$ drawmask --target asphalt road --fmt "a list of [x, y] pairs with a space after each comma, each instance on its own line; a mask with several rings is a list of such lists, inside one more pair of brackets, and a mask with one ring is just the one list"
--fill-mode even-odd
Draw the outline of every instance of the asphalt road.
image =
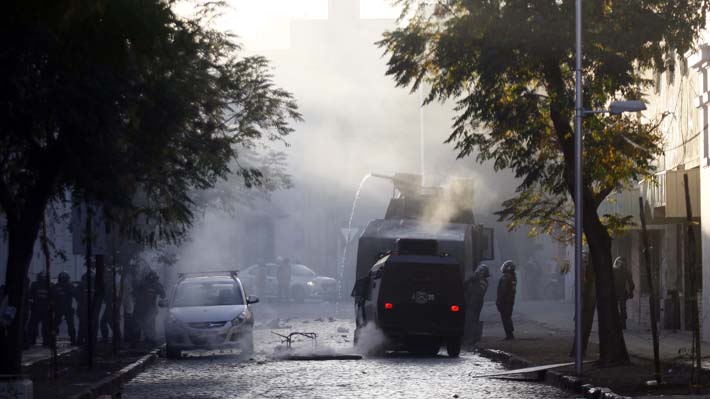
[[[336, 315], [333, 304], [284, 305], [258, 304], [255, 308], [258, 323], [255, 332], [255, 355], [248, 359], [241, 356], [238, 350], [189, 352], [179, 360], [168, 360], [163, 358], [124, 387], [124, 398], [309, 398], [540, 398], [567, 399], [575, 396], [540, 383], [489, 379], [472, 379], [468, 375], [503, 370], [502, 366], [477, 354], [464, 352], [459, 358], [449, 358], [443, 348], [437, 357], [421, 357], [404, 354], [389, 354], [382, 357], [365, 357], [360, 360], [299, 361], [285, 360], [277, 355], [282, 346], [281, 339], [270, 332], [288, 333], [292, 331], [315, 332], [318, 336], [315, 348], [310, 340], [303, 338], [292, 345], [298, 353], [360, 353], [362, 348], [353, 348], [352, 337], [354, 322], [348, 317], [351, 309], [347, 306], [341, 307]], [[276, 316], [280, 319], [277, 327]]]

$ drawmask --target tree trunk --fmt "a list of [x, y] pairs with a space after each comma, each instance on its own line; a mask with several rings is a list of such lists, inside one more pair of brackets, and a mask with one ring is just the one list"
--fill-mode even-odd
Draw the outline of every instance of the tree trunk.
[[596, 285], [598, 328], [600, 348], [600, 363], [605, 366], [630, 363], [630, 359], [626, 347], [614, 289], [611, 247], [611, 239], [606, 228], [601, 222], [595, 208], [592, 207], [593, 201], [585, 200], [584, 217], [584, 230], [590, 250], [591, 261], [594, 266], [596, 277]]
[[[582, 290], [583, 290], [582, 313], [582, 352], [584, 356], [587, 350], [592, 328], [597, 305], [596, 296], [596, 277], [593, 266], [587, 260], [584, 264], [584, 278]], [[576, 339], [573, 343], [572, 350], [569, 357], [574, 357], [575, 353]]]
[[26, 321], [26, 298], [28, 294], [25, 283], [40, 225], [44, 212], [44, 206], [39, 209], [26, 209], [22, 218], [8, 218], [8, 255], [6, 267], [6, 282], [9, 305], [15, 307], [17, 313], [9, 327], [0, 330], [0, 375], [17, 375], [21, 373], [21, 366], [24, 331]]

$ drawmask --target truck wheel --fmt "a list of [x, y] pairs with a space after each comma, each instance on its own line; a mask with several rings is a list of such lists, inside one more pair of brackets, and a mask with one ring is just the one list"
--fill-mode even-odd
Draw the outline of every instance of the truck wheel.
[[172, 360], [181, 358], [181, 350], [176, 348], [172, 346], [168, 343], [166, 343], [166, 356], [167, 358]]
[[447, 354], [451, 357], [458, 357], [461, 351], [461, 337], [457, 337], [453, 338], [449, 338], [447, 341]]
[[292, 289], [292, 296], [295, 302], [298, 303], [303, 303], [305, 299], [306, 295], [305, 289], [301, 286], [294, 286]]

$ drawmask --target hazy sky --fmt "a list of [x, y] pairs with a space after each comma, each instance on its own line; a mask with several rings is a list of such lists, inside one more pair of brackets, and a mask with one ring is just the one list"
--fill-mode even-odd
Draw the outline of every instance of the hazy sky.
[[[218, 19], [218, 25], [222, 29], [228, 30], [238, 35], [242, 43], [247, 51], [256, 51], [288, 48], [289, 42], [289, 21], [296, 19], [326, 19], [328, 14], [328, 0], [225, 0], [229, 7], [222, 18]], [[394, 18], [398, 16], [397, 8], [391, 5], [391, 0], [360, 0], [360, 14], [362, 18]], [[187, 0], [178, 7], [179, 13], [188, 12], [193, 7], [196, 1], [192, 0]]]

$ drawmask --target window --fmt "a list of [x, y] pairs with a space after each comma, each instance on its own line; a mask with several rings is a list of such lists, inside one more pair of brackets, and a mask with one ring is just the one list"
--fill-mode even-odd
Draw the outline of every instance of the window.
[[193, 307], [212, 306], [243, 305], [243, 295], [240, 286], [233, 282], [201, 282], [197, 283], [185, 282], [178, 286], [173, 305], [173, 307]]

